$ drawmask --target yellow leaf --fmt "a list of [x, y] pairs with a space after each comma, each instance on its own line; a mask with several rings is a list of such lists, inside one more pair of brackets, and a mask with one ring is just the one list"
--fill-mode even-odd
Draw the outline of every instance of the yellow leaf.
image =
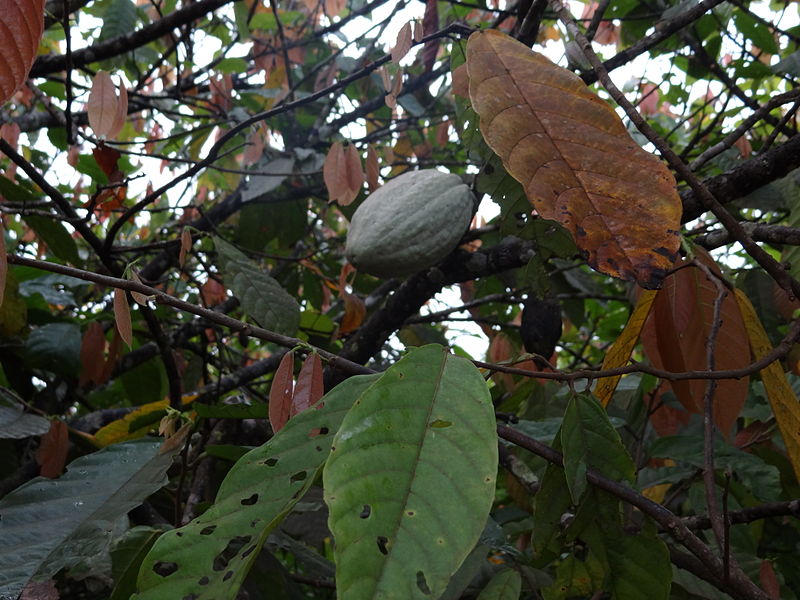
[[[640, 334], [650, 312], [658, 292], [657, 290], [644, 290], [640, 295], [636, 305], [623, 331], [610, 348], [605, 357], [602, 368], [603, 370], [616, 368], [626, 365], [637, 342]], [[599, 379], [594, 393], [603, 406], [607, 406], [619, 382], [621, 375], [607, 377]]]
[[[771, 363], [761, 371], [761, 378], [774, 414], [796, 476], [800, 479], [800, 404], [787, 380], [780, 363], [776, 361]], [[735, 289], [735, 296], [740, 308], [746, 327], [752, 352], [757, 361], [773, 350], [766, 333], [752, 305], [746, 295], [739, 289]]]
[[94, 437], [101, 447], [143, 437], [159, 423], [160, 419], [154, 417], [154, 421], [131, 430], [132, 423], [147, 415], [155, 413], [159, 415], [165, 411], [169, 405], [169, 400], [162, 400], [143, 405], [121, 418], [106, 425], [96, 432]]

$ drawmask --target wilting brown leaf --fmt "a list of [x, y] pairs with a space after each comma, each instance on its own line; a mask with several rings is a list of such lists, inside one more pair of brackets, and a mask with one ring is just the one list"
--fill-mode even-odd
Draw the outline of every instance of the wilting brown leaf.
[[452, 88], [454, 95], [462, 97], [469, 97], [469, 82], [466, 62], [453, 69], [451, 74], [452, 78]]
[[63, 471], [66, 461], [69, 447], [68, 430], [67, 426], [62, 420], [53, 420], [51, 424], [50, 430], [42, 436], [40, 445], [36, 453], [36, 458], [37, 462], [40, 466], [40, 475], [52, 479], [57, 478]]
[[309, 408], [318, 402], [324, 394], [323, 375], [322, 363], [319, 354], [312, 352], [306, 358], [298, 376], [293, 399], [292, 399], [290, 415], [293, 416]]
[[104, 367], [106, 340], [102, 325], [96, 321], [92, 321], [89, 325], [82, 339], [80, 351], [80, 357], [81, 371], [79, 381], [79, 385], [83, 387], [90, 382], [96, 385], [102, 383], [102, 378]]
[[201, 298], [205, 306], [208, 307], [216, 306], [227, 299], [227, 291], [224, 285], [212, 277], [208, 277], [210, 278], [201, 286], [200, 291]]
[[363, 321], [366, 315], [366, 307], [362, 299], [355, 295], [345, 292], [341, 292], [341, 297], [344, 304], [345, 312], [340, 325], [339, 334], [344, 335], [357, 329]]
[[181, 240], [179, 254], [179, 265], [182, 269], [186, 260], [187, 253], [191, 249], [192, 243], [192, 234], [188, 227], [184, 227], [181, 234]]
[[104, 383], [110, 379], [122, 350], [122, 340], [119, 332], [115, 329], [109, 348], [98, 385]]
[[378, 69], [378, 74], [379, 74], [384, 87], [384, 91], [388, 93], [392, 88], [392, 83], [390, 75], [388, 71], [385, 66]]
[[0, 27], [0, 48], [4, 49], [0, 56], [0, 104], [5, 103], [24, 82], [36, 56], [43, 29], [44, 0], [0, 0], [0, 10], [2, 14], [2, 27]]
[[335, 142], [330, 148], [323, 167], [323, 178], [329, 194], [330, 202], [338, 201], [340, 205], [345, 206], [351, 203], [356, 197], [364, 182], [364, 175], [359, 154], [354, 145], [350, 144], [346, 150], [340, 142]]
[[287, 352], [283, 357], [273, 377], [269, 397], [269, 419], [273, 432], [277, 433], [286, 423], [290, 417], [294, 387], [293, 377], [294, 361], [294, 352]]
[[4, 298], [8, 268], [7, 257], [7, 252], [5, 242], [5, 232], [2, 220], [0, 220], [0, 306], [2, 306]]
[[[691, 265], [676, 271], [664, 280], [664, 285], [658, 292], [649, 318], [642, 332], [642, 340], [647, 356], [656, 367], [674, 372], [695, 370], [708, 371], [707, 344], [713, 324], [713, 312], [718, 293], [717, 287], [699, 267]], [[721, 303], [721, 323], [714, 347], [715, 370], [740, 369], [749, 364], [748, 339], [741, 311], [733, 294], [729, 291]], [[714, 422], [724, 435], [728, 438], [746, 398], [748, 389], [748, 377], [737, 380], [729, 379], [718, 380], [714, 398]], [[703, 399], [709, 380], [697, 379], [670, 382], [672, 389], [680, 402], [689, 413], [703, 414]], [[697, 258], [719, 275], [719, 270], [708, 255], [698, 251]]]
[[413, 33], [412, 38], [414, 43], [418, 43], [422, 40], [423, 36], [422, 23], [416, 19], [413, 23]]
[[87, 105], [88, 119], [96, 137], [102, 139], [110, 139], [115, 137], [123, 127], [127, 113], [127, 93], [124, 86], [120, 86], [120, 95], [118, 96], [116, 88], [107, 72], [103, 71], [98, 71], [93, 80], [92, 86]]
[[[148, 305], [149, 300], [153, 300], [154, 296], [150, 296], [134, 291], [129, 292], [137, 304], [144, 306]], [[131, 269], [129, 275], [130, 273], [130, 280], [134, 281], [138, 283], [143, 283], [135, 270]]]
[[554, 64], [515, 40], [494, 29], [470, 35], [467, 52], [470, 100], [480, 119], [480, 128], [486, 142], [501, 158], [508, 172], [524, 186], [527, 196], [541, 217], [558, 221], [570, 231], [592, 267], [606, 274], [634, 281], [649, 289], [657, 287], [678, 254], [681, 205], [673, 177], [665, 165], [637, 145], [611, 106], [591, 92], [575, 74]]
[[118, 331], [123, 341], [130, 347], [132, 346], [132, 327], [129, 303], [126, 296], [125, 291], [119, 288], [115, 288], [114, 293], [114, 309], [116, 325]]
[[366, 166], [366, 181], [368, 185], [368, 189], [372, 192], [376, 190], [380, 186], [379, 181], [380, 169], [378, 156], [372, 144], [370, 144], [367, 151]]
[[393, 62], [399, 64], [400, 60], [408, 53], [412, 45], [412, 30], [411, 25], [408, 21], [400, 29], [397, 36], [396, 42], [390, 53]]

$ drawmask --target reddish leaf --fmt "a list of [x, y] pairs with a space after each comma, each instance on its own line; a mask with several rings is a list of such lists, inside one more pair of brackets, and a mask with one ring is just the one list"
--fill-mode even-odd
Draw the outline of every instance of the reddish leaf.
[[49, 579], [45, 581], [28, 581], [18, 600], [59, 600], [60, 596], [54, 580]]
[[391, 55], [392, 61], [399, 64], [400, 60], [408, 53], [412, 45], [412, 33], [411, 24], [407, 21], [401, 28], [398, 33], [395, 45], [391, 50]]
[[98, 165], [105, 174], [111, 179], [114, 174], [118, 171], [117, 167], [118, 161], [121, 156], [117, 150], [104, 144], [100, 144], [92, 150], [93, 155]]
[[769, 597], [775, 600], [780, 600], [780, 584], [772, 564], [769, 560], [762, 560], [759, 571], [759, 578], [762, 587]]
[[323, 177], [331, 202], [337, 202], [343, 206], [350, 204], [358, 194], [364, 182], [364, 175], [361, 164], [361, 160], [355, 147], [351, 143], [346, 150], [340, 142], [335, 142], [330, 148], [323, 167]]
[[366, 315], [366, 307], [362, 299], [355, 295], [346, 292], [342, 292], [341, 297], [344, 303], [345, 311], [339, 330], [339, 335], [344, 335], [358, 329]]
[[414, 43], [419, 43], [422, 39], [424, 35], [421, 22], [417, 20], [413, 20], [413, 30], [412, 39]]
[[473, 33], [469, 38], [466, 63], [469, 76], [469, 94], [473, 107], [480, 117], [480, 129], [487, 144], [500, 156], [507, 171], [522, 184], [529, 199], [540, 216], [559, 222], [570, 231], [592, 267], [608, 275], [635, 281], [647, 289], [656, 289], [677, 255], [682, 205], [673, 176], [665, 164], [641, 148], [633, 139], [612, 106], [591, 92], [577, 75], [556, 65], [519, 42], [496, 30]]
[[367, 151], [366, 166], [366, 179], [370, 192], [375, 191], [380, 186], [379, 181], [380, 169], [378, 156], [373, 146], [370, 144]]
[[[137, 304], [144, 306], [148, 305], [149, 300], [153, 299], [154, 296], [148, 296], [139, 292], [131, 291], [130, 293], [133, 298]], [[129, 273], [130, 277], [130, 280], [134, 281], [138, 283], [143, 283], [135, 270], [131, 269]]]
[[1, 219], [0, 222], [0, 307], [3, 303], [8, 269], [7, 256], [7, 252], [5, 242], [5, 230]]
[[276, 434], [285, 425], [289, 418], [291, 413], [294, 383], [293, 384], [294, 352], [287, 352], [283, 357], [273, 377], [269, 397], [269, 419], [273, 430]]
[[44, 0], [0, 0], [0, 12], [2, 16], [2, 27], [0, 27], [0, 47], [4, 49], [0, 55], [0, 104], [5, 103], [24, 82], [36, 56], [44, 25]]
[[[422, 32], [423, 36], [427, 36], [436, 32], [439, 27], [438, 0], [426, 0], [426, 6], [423, 19], [423, 28]], [[439, 38], [425, 42], [423, 47], [422, 60], [426, 72], [430, 72], [434, 66], [440, 43]]]
[[315, 351], [307, 356], [299, 373], [290, 412], [291, 417], [307, 409], [315, 404], [321, 399], [324, 394], [323, 372], [322, 363], [319, 355]]
[[37, 449], [36, 456], [37, 463], [40, 465], [40, 475], [52, 479], [56, 478], [62, 473], [67, 457], [69, 447], [68, 430], [67, 425], [62, 421], [56, 420], [51, 422], [50, 430], [42, 436], [39, 448]]
[[127, 113], [127, 93], [121, 85], [122, 90], [119, 96], [109, 74], [104, 71], [98, 71], [93, 80], [92, 86], [87, 105], [88, 119], [96, 137], [102, 139], [113, 139], [123, 127]]
[[116, 365], [117, 360], [121, 354], [122, 346], [122, 340], [119, 332], [115, 329], [105, 362], [104, 364], [102, 373], [98, 384], [104, 383], [110, 379]]
[[132, 343], [132, 327], [129, 303], [124, 290], [115, 287], [114, 294], [114, 310], [117, 330], [125, 343], [131, 348]]
[[[663, 287], [658, 293], [650, 316], [642, 332], [642, 341], [647, 355], [656, 367], [675, 372], [708, 369], [706, 345], [713, 325], [713, 308], [719, 290], [700, 268], [688, 265], [665, 278]], [[721, 323], [715, 345], [715, 370], [745, 368], [749, 363], [748, 338], [741, 312], [733, 294], [729, 292], [722, 302]], [[729, 436], [747, 395], [748, 377], [737, 380], [718, 380], [714, 398], [714, 422], [725, 436]], [[703, 414], [703, 400], [708, 380], [671, 381], [671, 387], [686, 410], [695, 414]], [[708, 255], [698, 251], [698, 259], [719, 275], [719, 270]]]
[[208, 277], [210, 278], [201, 286], [200, 291], [201, 298], [205, 306], [210, 307], [215, 306], [227, 299], [227, 290], [222, 284], [212, 277]]
[[104, 367], [106, 340], [102, 325], [98, 321], [93, 321], [89, 325], [83, 337], [80, 352], [81, 374], [80, 373], [79, 385], [83, 387], [90, 382], [96, 385], [101, 384]]

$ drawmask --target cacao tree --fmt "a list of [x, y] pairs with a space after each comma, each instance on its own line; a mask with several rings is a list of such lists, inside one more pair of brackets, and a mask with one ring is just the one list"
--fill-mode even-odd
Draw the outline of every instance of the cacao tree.
[[321, 0], [65, 1], [4, 0], [0, 45], [0, 395], [0, 599], [349, 599], [794, 598], [800, 593], [800, 317], [800, 146], [797, 133], [800, 68], [798, 4], [783, 0], [455, 1]]

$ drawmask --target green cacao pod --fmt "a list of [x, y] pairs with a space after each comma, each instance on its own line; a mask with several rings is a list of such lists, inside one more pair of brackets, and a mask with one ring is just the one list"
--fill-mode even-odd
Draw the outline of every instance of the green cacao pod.
[[475, 205], [475, 197], [459, 176], [431, 169], [404, 173], [391, 180], [370, 195], [353, 214], [348, 232], [345, 253], [348, 260], [359, 270], [380, 277], [403, 277], [435, 265], [455, 248], [469, 225]]

